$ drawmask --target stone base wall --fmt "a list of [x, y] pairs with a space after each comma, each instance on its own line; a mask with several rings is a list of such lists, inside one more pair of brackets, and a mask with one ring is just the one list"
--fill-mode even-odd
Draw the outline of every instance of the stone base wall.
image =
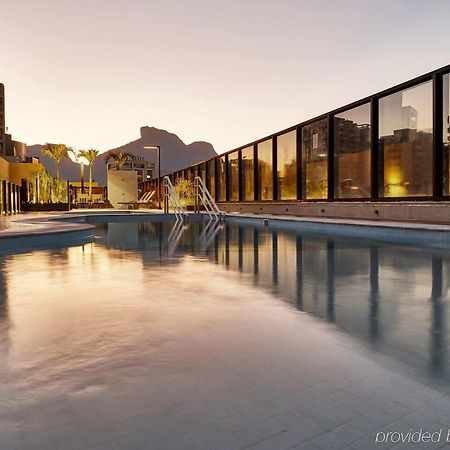
[[219, 203], [220, 209], [225, 212], [236, 212], [260, 214], [289, 215], [309, 217], [336, 218], [370, 220], [384, 220], [450, 224], [450, 202], [254, 202], [248, 203], [242, 202]]

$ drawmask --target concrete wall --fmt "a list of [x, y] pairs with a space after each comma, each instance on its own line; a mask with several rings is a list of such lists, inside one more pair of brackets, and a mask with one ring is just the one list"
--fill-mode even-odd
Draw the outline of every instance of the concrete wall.
[[29, 180], [34, 172], [40, 172], [44, 170], [44, 166], [40, 163], [9, 163], [10, 171], [9, 178], [11, 182], [16, 184], [20, 186], [21, 184], [21, 180], [25, 179]]
[[229, 203], [219, 203], [220, 210], [227, 212], [237, 212], [263, 214], [291, 215], [308, 217], [341, 218], [371, 220], [409, 221], [450, 224], [450, 202], [441, 202], [257, 202], [247, 203], [243, 202]]
[[138, 190], [137, 173], [134, 171], [115, 171], [111, 170], [107, 172], [107, 177], [108, 199], [114, 208], [122, 208], [127, 207], [118, 203], [122, 202], [138, 201]]

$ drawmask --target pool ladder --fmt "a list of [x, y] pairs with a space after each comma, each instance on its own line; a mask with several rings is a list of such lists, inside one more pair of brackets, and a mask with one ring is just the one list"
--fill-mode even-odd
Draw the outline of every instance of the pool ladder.
[[169, 209], [171, 205], [177, 221], [182, 221], [186, 216], [186, 212], [182, 206], [180, 199], [169, 177], [165, 176], [163, 179], [164, 199], [164, 212], [169, 214]]
[[197, 176], [194, 179], [194, 210], [196, 213], [200, 213], [200, 206], [202, 203], [206, 212], [212, 220], [217, 221], [221, 218], [224, 214], [218, 207], [213, 198], [211, 194], [205, 185], [201, 177]]

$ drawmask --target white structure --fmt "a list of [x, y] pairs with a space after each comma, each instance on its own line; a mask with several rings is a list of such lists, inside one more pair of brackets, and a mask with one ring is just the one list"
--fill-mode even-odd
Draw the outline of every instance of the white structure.
[[107, 179], [108, 199], [114, 208], [126, 208], [126, 202], [138, 202], [138, 176], [137, 172], [129, 170], [107, 170]]
[[[137, 172], [138, 176], [138, 183], [144, 182], [153, 178], [153, 173], [155, 165], [151, 162], [144, 160], [144, 158], [140, 156], [133, 156], [133, 158], [128, 159], [120, 168], [121, 171], [133, 171]], [[107, 168], [108, 172], [112, 170], [116, 170], [117, 166], [115, 161], [111, 161], [107, 163]]]

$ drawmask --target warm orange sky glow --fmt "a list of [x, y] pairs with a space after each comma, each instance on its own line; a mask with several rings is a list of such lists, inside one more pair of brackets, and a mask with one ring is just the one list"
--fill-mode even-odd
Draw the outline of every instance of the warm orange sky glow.
[[187, 143], [197, 140], [210, 141], [220, 153], [423, 73], [450, 63], [450, 53], [448, 49], [450, 5], [447, 1], [365, 1], [241, 1], [83, 0], [74, 2], [66, 0], [17, 0], [10, 2], [2, 0], [2, 38], [0, 42], [0, 81], [6, 85], [7, 126], [16, 139], [32, 144], [48, 141], [62, 142], [78, 147], [96, 147], [103, 151], [137, 138], [140, 126], [150, 125], [176, 133]]

